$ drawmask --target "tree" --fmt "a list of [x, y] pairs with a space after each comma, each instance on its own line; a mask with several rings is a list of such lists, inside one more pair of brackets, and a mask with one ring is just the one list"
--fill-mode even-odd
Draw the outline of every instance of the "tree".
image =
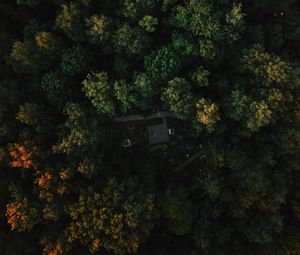
[[161, 84], [176, 76], [178, 74], [180, 67], [180, 61], [177, 55], [169, 48], [164, 47], [160, 49], [157, 49], [159, 50], [153, 52], [148, 56], [145, 57], [145, 63], [144, 63], [147, 74], [153, 81]]
[[30, 231], [34, 226], [36, 224], [39, 222], [38, 214], [38, 210], [35, 208], [34, 203], [29, 202], [28, 198], [22, 196], [16, 188], [16, 187], [13, 186], [9, 189], [11, 189], [11, 193], [13, 198], [13, 201], [7, 204], [6, 209], [6, 215], [9, 226], [10, 224], [11, 230], [24, 231]]
[[[284, 1], [272, 0], [233, 1], [229, 0], [121, 0], [53, 0], [45, 1], [33, 0], [1, 0], [0, 6], [0, 147], [0, 253], [8, 255], [116, 254], [137, 254], [270, 255], [299, 255], [300, 221], [299, 175], [300, 163], [300, 103], [299, 99], [300, 79], [293, 70], [298, 65], [300, 36], [298, 12], [289, 10], [286, 16]], [[159, 129], [163, 114], [166, 118], [168, 128], [154, 132], [156, 137], [168, 132], [169, 141], [162, 145], [147, 145], [147, 130], [150, 125]], [[140, 121], [133, 116], [113, 117], [117, 115], [136, 115]]]
[[250, 49], [245, 51], [242, 61], [243, 67], [245, 71], [250, 73], [256, 76], [256, 77], [262, 84], [267, 86], [273, 83], [282, 84], [287, 83], [290, 78], [291, 67], [277, 56], [269, 54], [264, 51], [263, 47], [259, 45], [255, 45], [254, 47]]
[[250, 97], [245, 95], [242, 91], [238, 89], [234, 89], [231, 93], [230, 102], [230, 108], [228, 111], [231, 118], [237, 121], [241, 121], [245, 116], [245, 111], [246, 113], [249, 109], [249, 104], [251, 100], [251, 98]]
[[30, 19], [27, 24], [24, 28], [23, 31], [23, 35], [24, 41], [29, 41], [33, 39], [38, 33], [43, 32], [44, 28], [42, 24], [36, 19]]
[[29, 38], [23, 42], [19, 41], [15, 41], [12, 46], [12, 50], [10, 56], [10, 62], [14, 67], [16, 71], [21, 71], [27, 73], [36, 73], [41, 71], [46, 70], [50, 67], [57, 56], [59, 51], [60, 45], [59, 41], [49, 32], [42, 31], [32, 35], [35, 37], [33, 38]]
[[196, 212], [193, 210], [195, 209], [191, 201], [188, 197], [188, 192], [185, 187], [179, 186], [174, 187], [174, 185], [170, 185], [166, 191], [162, 200], [162, 209], [165, 217], [167, 221], [171, 232], [179, 236], [184, 235], [191, 231], [193, 222], [195, 220]]
[[162, 10], [165, 12], [169, 10], [169, 9], [175, 5], [176, 1], [177, 0], [163, 0], [162, 6]]
[[39, 123], [41, 115], [41, 110], [40, 106], [36, 104], [26, 103], [24, 105], [20, 105], [19, 110], [19, 111], [16, 116], [16, 119], [22, 123], [29, 125], [36, 125]]
[[[80, 162], [77, 168], [77, 171], [82, 175], [86, 177], [91, 179], [97, 175], [99, 171], [99, 166], [97, 166], [96, 162], [88, 158], [86, 158], [82, 161], [84, 162]], [[102, 161], [102, 159], [100, 156], [100, 161]]]
[[110, 28], [112, 21], [111, 19], [103, 15], [100, 16], [96, 15], [92, 15], [90, 18], [86, 19], [85, 26], [86, 24], [86, 32], [90, 42], [93, 44], [100, 44], [107, 41], [109, 38], [111, 34], [111, 28]]
[[263, 101], [261, 102], [257, 102], [255, 101], [250, 104], [250, 108], [251, 116], [247, 123], [247, 127], [251, 130], [256, 130], [261, 127], [266, 125], [269, 124], [270, 121], [272, 116], [272, 112], [269, 108], [267, 104]]
[[[238, 120], [242, 122], [246, 128], [252, 132], [258, 131], [262, 127], [275, 123], [278, 119], [282, 117], [281, 113], [292, 100], [290, 91], [297, 83], [289, 65], [277, 56], [266, 53], [262, 47], [257, 45], [252, 48], [244, 52], [242, 62], [243, 63], [242, 72], [247, 74], [247, 81], [244, 79], [238, 81], [236, 87], [232, 92], [230, 105], [229, 114], [234, 120]], [[256, 87], [252, 85], [256, 83]], [[251, 87], [247, 84], [251, 84]]]
[[34, 6], [38, 4], [39, 2], [39, 0], [17, 0], [17, 4], [20, 5], [27, 5], [31, 7], [32, 6]]
[[158, 93], [157, 88], [153, 82], [147, 75], [146, 73], [139, 73], [135, 75], [134, 86], [135, 93], [137, 94], [137, 97], [135, 101], [136, 105], [137, 106], [142, 109], [145, 109], [149, 107], [153, 101], [154, 95]]
[[210, 59], [211, 60], [215, 58], [216, 54], [216, 49], [214, 44], [211, 40], [207, 39], [208, 40], [200, 40], [199, 43], [199, 50], [200, 56], [206, 59]]
[[139, 25], [144, 28], [147, 32], [153, 32], [155, 31], [155, 27], [158, 23], [158, 22], [157, 18], [155, 18], [149, 15], [144, 16], [139, 22]]
[[219, 15], [214, 9], [212, 4], [204, 0], [199, 1], [197, 0], [190, 0], [186, 6], [178, 5], [176, 6], [176, 10], [173, 23], [177, 26], [185, 29], [192, 32], [196, 36], [208, 39], [219, 39], [222, 35], [221, 26], [220, 22]]
[[89, 121], [82, 107], [78, 104], [69, 102], [65, 105], [64, 109], [64, 113], [68, 118], [64, 125], [68, 134], [66, 136], [65, 132], [60, 142], [53, 147], [53, 151], [57, 153], [61, 153], [60, 152], [68, 154], [74, 153], [80, 151], [86, 151], [89, 147], [91, 148], [97, 144], [97, 140], [100, 136], [101, 130], [99, 132], [97, 125], [97, 121], [93, 120], [94, 121]]
[[235, 41], [241, 37], [241, 33], [244, 31], [245, 27], [245, 22], [244, 17], [246, 16], [245, 13], [242, 12], [242, 5], [240, 2], [239, 4], [233, 3], [232, 10], [226, 16], [226, 21], [227, 25], [225, 29], [226, 29], [227, 36], [231, 41]]
[[123, 12], [122, 12], [125, 17], [134, 18], [132, 19], [137, 19], [150, 12], [151, 13], [155, 7], [155, 1], [153, 0], [126, 0], [122, 2], [123, 8]]
[[65, 250], [63, 245], [64, 243], [58, 241], [54, 243], [43, 241], [42, 242], [43, 247], [44, 245], [43, 251], [43, 255], [60, 255], [64, 253], [65, 251]]
[[9, 166], [11, 167], [20, 168], [29, 168], [33, 166], [34, 166], [33, 162], [31, 158], [32, 153], [28, 151], [27, 151], [25, 147], [19, 144], [9, 144], [9, 147], [10, 155], [12, 159], [13, 160], [9, 162]]
[[187, 38], [187, 35], [185, 35], [178, 33], [173, 33], [172, 36], [172, 47], [176, 50], [178, 54], [185, 56], [196, 56], [200, 55], [200, 54], [197, 43], [193, 42], [193, 40], [189, 38]]
[[209, 82], [208, 78], [210, 74], [203, 66], [200, 66], [193, 72], [192, 77], [193, 82], [197, 85], [195, 86], [205, 87], [209, 86]]
[[162, 96], [162, 100], [167, 103], [170, 107], [170, 110], [175, 113], [177, 117], [184, 120], [188, 119], [192, 112], [194, 99], [190, 91], [190, 85], [186, 80], [182, 78], [177, 77], [168, 82], [168, 87], [163, 91]]
[[53, 58], [56, 54], [57, 56], [59, 52], [60, 45], [59, 41], [55, 38], [53, 34], [49, 32], [42, 31], [42, 32], [37, 33], [35, 36], [35, 41], [38, 48], [41, 52]]
[[83, 71], [86, 66], [88, 62], [88, 57], [85, 53], [83, 49], [78, 45], [74, 46], [74, 47], [64, 50], [61, 55], [61, 61], [60, 66], [62, 73], [68, 76], [73, 76]]
[[95, 73], [94, 72], [87, 75], [86, 79], [82, 82], [83, 86], [82, 90], [84, 91], [86, 95], [91, 101], [94, 106], [97, 110], [98, 112], [106, 114], [110, 116], [114, 115], [115, 113], [115, 106], [112, 99], [112, 93], [111, 86], [109, 83], [107, 73], [103, 72], [97, 73]]
[[33, 59], [31, 59], [31, 57], [34, 53], [33, 54], [33, 50], [29, 42], [21, 43], [23, 42], [17, 41], [13, 44], [12, 49], [11, 56], [11, 60], [17, 64], [16, 68], [17, 67], [18, 69], [18, 64], [21, 68], [23, 67], [26, 71], [31, 68], [35, 68], [35, 64]]
[[80, 241], [83, 245], [88, 246], [90, 251], [95, 254], [101, 247], [116, 254], [132, 253], [136, 252], [141, 242], [147, 238], [152, 227], [152, 215], [154, 208], [154, 198], [152, 194], [139, 192], [135, 194], [131, 193], [128, 197], [125, 192], [125, 186], [134, 188], [130, 182], [126, 185], [122, 183], [118, 183], [115, 179], [110, 179], [105, 186], [101, 193], [94, 193], [90, 192], [85, 194], [80, 195], [78, 201], [68, 207], [68, 213], [71, 219], [71, 223], [67, 229], [67, 236], [68, 242], [72, 243], [76, 240]]
[[62, 99], [63, 99], [63, 95], [65, 91], [66, 85], [65, 87], [65, 83], [63, 80], [60, 76], [58, 72], [56, 72], [50, 71], [50, 72], [44, 75], [43, 75], [41, 83], [41, 88], [50, 102], [56, 103], [60, 104]]
[[76, 41], [82, 41], [84, 38], [84, 22], [82, 9], [80, 7], [78, 3], [73, 2], [73, 3], [66, 4], [62, 4], [59, 12], [56, 18], [56, 19], [55, 23], [57, 28], [61, 29], [71, 40]]
[[265, 34], [267, 43], [266, 42], [267, 48], [267, 49], [271, 49], [272, 51], [276, 51], [281, 49], [282, 48], [284, 44], [286, 39], [285, 36], [282, 25], [280, 24], [274, 23], [270, 23], [266, 28]]
[[200, 98], [196, 105], [197, 108], [196, 119], [200, 126], [205, 127], [208, 131], [209, 132], [214, 132], [216, 123], [220, 120], [219, 112], [219, 108], [217, 104], [213, 103], [212, 103], [204, 98]]
[[113, 38], [114, 46], [117, 51], [121, 53], [124, 52], [124, 53], [130, 55], [128, 56], [142, 54], [140, 53], [144, 52], [144, 49], [148, 47], [149, 43], [149, 39], [142, 31], [139, 27], [132, 27], [127, 24], [124, 24], [117, 29]]
[[121, 81], [116, 81], [114, 85], [114, 93], [116, 97], [121, 103], [121, 110], [124, 112], [131, 110], [132, 106], [132, 105], [136, 104], [136, 99], [134, 94], [134, 88], [132, 85], [128, 84], [123, 80], [119, 80]]

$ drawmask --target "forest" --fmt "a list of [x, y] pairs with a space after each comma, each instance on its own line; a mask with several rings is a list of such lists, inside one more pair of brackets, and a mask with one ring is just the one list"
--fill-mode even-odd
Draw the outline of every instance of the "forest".
[[0, 255], [238, 255], [300, 255], [300, 12], [300, 0], [0, 0]]

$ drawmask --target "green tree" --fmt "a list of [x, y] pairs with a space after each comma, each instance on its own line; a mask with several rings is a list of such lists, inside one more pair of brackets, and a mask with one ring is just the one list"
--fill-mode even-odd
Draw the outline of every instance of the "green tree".
[[53, 151], [57, 153], [61, 153], [60, 152], [68, 154], [74, 153], [80, 151], [86, 151], [88, 147], [93, 148], [97, 142], [100, 137], [101, 130], [98, 130], [97, 125], [97, 121], [95, 120], [88, 122], [88, 119], [84, 111], [79, 104], [73, 103], [67, 103], [64, 108], [63, 112], [67, 116], [67, 120], [64, 125], [67, 130], [62, 134], [64, 134], [59, 143], [53, 146]]
[[214, 44], [211, 40], [200, 40], [199, 43], [199, 50], [200, 56], [206, 59], [210, 59], [211, 60], [215, 58], [216, 54], [216, 48]]
[[264, 51], [263, 47], [259, 45], [255, 45], [254, 47], [250, 49], [245, 51], [242, 61], [243, 67], [246, 72], [250, 72], [251, 74], [255, 75], [256, 79], [260, 81], [263, 85], [268, 85], [272, 83], [283, 84], [288, 82], [290, 78], [291, 68], [289, 65], [280, 58], [278, 56], [272, 55]]
[[136, 98], [135, 103], [139, 108], [144, 109], [149, 108], [149, 107], [154, 100], [154, 96], [158, 94], [159, 92], [157, 87], [151, 80], [147, 75], [146, 73], [139, 73], [135, 75], [134, 85], [134, 89], [136, 94]]
[[123, 80], [119, 80], [121, 81], [116, 81], [114, 85], [114, 93], [116, 97], [121, 103], [121, 110], [124, 112], [131, 110], [132, 106], [132, 105], [136, 104], [136, 98], [134, 94], [134, 88], [132, 85], [128, 84]]
[[183, 78], [176, 77], [168, 82], [168, 86], [163, 91], [161, 99], [165, 102], [170, 106], [170, 110], [175, 113], [177, 117], [184, 120], [188, 119], [191, 115], [193, 110], [194, 102], [194, 98], [190, 90], [190, 84]]
[[149, 15], [144, 16], [139, 22], [139, 25], [144, 28], [147, 32], [154, 32], [155, 30], [155, 26], [158, 25], [158, 21], [157, 18], [155, 18]]
[[225, 30], [229, 39], [229, 40], [234, 41], [240, 38], [241, 37], [241, 33], [244, 31], [245, 27], [245, 21], [244, 17], [246, 16], [244, 12], [243, 14], [242, 8], [242, 4], [240, 2], [239, 4], [233, 3], [233, 6], [231, 12], [226, 15], [226, 26]]
[[35, 38], [36, 35], [44, 30], [43, 27], [43, 26], [39, 21], [35, 19], [30, 19], [27, 24], [24, 28], [23, 33], [23, 37], [25, 41], [28, 41], [33, 39], [31, 38]]
[[[299, 255], [300, 219], [299, 178], [300, 160], [300, 105], [299, 98], [300, 78], [293, 72], [300, 52], [300, 20], [298, 12], [288, 10], [284, 1], [272, 0], [233, 1], [229, 0], [161, 0], [74, 0], [70, 1], [58, 0], [43, 1], [33, 0], [2, 0], [0, 6], [0, 158], [0, 253], [8, 255], [106, 254], [137, 254], [270, 255]], [[158, 119], [150, 119], [146, 116], [157, 109], [173, 113], [167, 118], [170, 142], [162, 146], [146, 147], [147, 126], [157, 124]], [[113, 116], [131, 114], [145, 115], [145, 121], [116, 122]], [[121, 147], [127, 137], [132, 144], [127, 148]]]
[[209, 86], [209, 82], [208, 78], [210, 74], [211, 73], [202, 66], [200, 66], [193, 72], [192, 76], [192, 80], [197, 86], [201, 87], [205, 87]]
[[123, 15], [126, 17], [137, 19], [144, 16], [144, 15], [152, 12], [155, 7], [155, 5], [156, 1], [152, 0], [125, 0], [122, 2], [123, 8]]
[[272, 117], [272, 112], [269, 108], [267, 104], [264, 101], [258, 102], [255, 101], [250, 104], [250, 108], [251, 116], [247, 122], [247, 126], [251, 131], [256, 130], [261, 127], [266, 125], [269, 124], [270, 121]]
[[83, 86], [82, 88], [83, 92], [85, 92], [87, 98], [91, 100], [92, 103], [97, 110], [98, 112], [106, 114], [110, 116], [114, 115], [115, 113], [115, 107], [112, 96], [112, 87], [109, 83], [108, 77], [107, 73], [103, 72], [98, 72], [100, 73], [91, 73], [87, 75], [86, 79], [82, 82]]
[[127, 24], [124, 24], [118, 28], [115, 33], [113, 40], [115, 49], [119, 52], [123, 52], [129, 55], [136, 55], [141, 54], [144, 50], [144, 49], [148, 47], [149, 43], [149, 39], [142, 31], [139, 27], [132, 27]]
[[203, 37], [209, 39], [219, 39], [222, 35], [220, 18], [219, 17], [219, 13], [214, 9], [212, 4], [204, 0], [199, 1], [197, 0], [190, 0], [186, 6], [178, 5], [176, 6], [176, 10], [173, 23], [177, 26], [185, 29], [191, 32], [196, 36]]
[[198, 48], [198, 44], [194, 42], [190, 39], [186, 37], [187, 36], [180, 33], [175, 33], [173, 34], [172, 35], [172, 46], [180, 55], [187, 56], [196, 56], [200, 55], [200, 53]]
[[62, 73], [69, 76], [73, 76], [83, 71], [86, 66], [88, 62], [88, 57], [85, 53], [83, 49], [78, 45], [75, 46], [67, 49], [62, 52], [61, 57], [61, 61], [60, 66]]
[[231, 94], [230, 101], [230, 108], [228, 111], [231, 118], [237, 121], [241, 121], [245, 116], [247, 114], [245, 114], [249, 109], [249, 104], [251, 100], [251, 98], [250, 97], [245, 95], [240, 89], [234, 89]]
[[196, 214], [195, 209], [191, 201], [188, 196], [189, 194], [185, 187], [181, 186], [174, 187], [174, 185], [170, 185], [166, 191], [162, 200], [162, 209], [165, 217], [168, 223], [168, 228], [169, 226], [171, 232], [179, 236], [184, 235], [191, 231], [193, 222], [195, 219]]
[[39, 2], [39, 0], [18, 0], [16, 1], [18, 5], [23, 5], [34, 6], [38, 4]]
[[173, 50], [169, 48], [164, 47], [160, 49], [157, 49], [159, 50], [153, 52], [148, 56], [145, 57], [145, 63], [144, 63], [147, 74], [154, 82], [163, 83], [174, 77], [178, 74], [180, 67], [180, 60]]
[[63, 95], [65, 88], [66, 88], [65, 83], [61, 77], [60, 77], [59, 73], [51, 71], [52, 72], [46, 73], [48, 74], [43, 75], [41, 83], [41, 87], [46, 96], [49, 100], [51, 102], [60, 104], [62, 99], [63, 99], [62, 95]]

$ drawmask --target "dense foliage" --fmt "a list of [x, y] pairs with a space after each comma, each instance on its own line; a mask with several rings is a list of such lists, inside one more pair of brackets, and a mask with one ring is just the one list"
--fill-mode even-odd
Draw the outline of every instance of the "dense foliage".
[[[268, 0], [190, 0], [186, 1], [176, 0], [0, 0], [0, 146], [0, 254], [11, 255], [109, 254], [218, 255], [300, 255], [300, 79], [293, 71], [300, 59], [300, 1]], [[172, 112], [180, 143], [186, 147], [184, 151], [158, 149], [153, 151], [147, 146], [139, 144], [128, 149], [121, 147], [123, 126], [113, 121], [116, 116], [150, 114], [157, 108]], [[178, 168], [190, 155], [190, 148], [194, 146], [201, 150], [201, 156], [183, 167]]]

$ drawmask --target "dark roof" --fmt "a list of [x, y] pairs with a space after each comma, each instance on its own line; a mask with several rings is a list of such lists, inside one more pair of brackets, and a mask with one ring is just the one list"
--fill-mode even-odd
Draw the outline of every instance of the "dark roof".
[[300, 66], [299, 66], [294, 69], [294, 73], [297, 75], [300, 75]]
[[165, 143], [169, 141], [169, 136], [167, 127], [165, 123], [161, 124], [153, 125], [147, 127], [148, 131], [148, 135], [149, 143], [150, 145], [162, 143]]

